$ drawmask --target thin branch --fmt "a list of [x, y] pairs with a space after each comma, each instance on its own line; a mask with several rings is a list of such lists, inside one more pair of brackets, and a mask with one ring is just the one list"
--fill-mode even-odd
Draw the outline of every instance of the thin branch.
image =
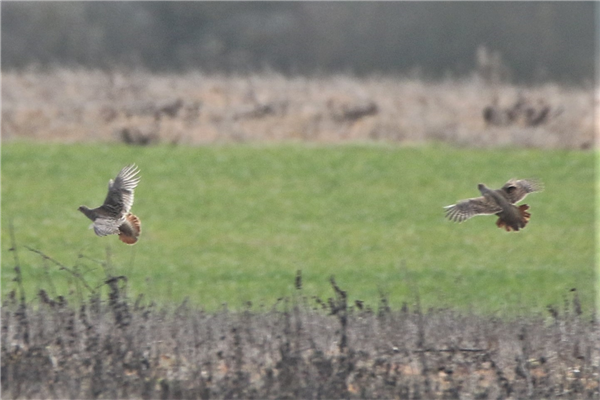
[[29, 346], [29, 322], [27, 316], [26, 296], [23, 284], [20, 263], [17, 252], [17, 248], [14, 229], [13, 221], [11, 217], [9, 224], [9, 229], [11, 240], [11, 247], [10, 251], [13, 251], [15, 260], [15, 270], [16, 276], [14, 280], [16, 281], [20, 291], [20, 301], [18, 309], [15, 315], [19, 322], [19, 326], [18, 330], [20, 334], [22, 328], [22, 333], [23, 341], [26, 346]]
[[415, 353], [437, 352], [486, 352], [489, 350], [488, 349], [466, 348], [454, 348], [440, 349], [430, 348], [426, 348], [424, 349], [408, 350]]
[[104, 265], [105, 272], [107, 280], [108, 279], [112, 277], [114, 269], [111, 261], [112, 253], [110, 245], [106, 245], [106, 262]]
[[51, 277], [49, 273], [48, 263], [47, 262], [48, 260], [44, 258], [43, 261], [43, 266], [45, 275], [51, 291], [53, 297], [56, 298], [57, 296], [56, 288]]
[[86, 288], [91, 292], [94, 293], [94, 289], [91, 288], [87, 283], [84, 278], [79, 272], [67, 267], [41, 251], [28, 247], [30, 246], [24, 246], [29, 250], [41, 256], [43, 259], [48, 260], [60, 267], [60, 270], [64, 270], [68, 272], [73, 276], [81, 281]]
[[12, 217], [9, 222], [9, 230], [11, 241], [11, 248], [8, 250], [13, 252], [14, 256], [15, 266], [14, 268], [16, 276], [14, 280], [17, 284], [19, 288], [20, 294], [20, 300], [22, 305], [26, 303], [25, 293], [22, 281], [22, 276], [19, 257], [18, 256], [17, 246], [14, 231], [14, 227]]
[[81, 253], [77, 256], [80, 258], [87, 259], [101, 266], [101, 267], [105, 267], [105, 261], [95, 259]]

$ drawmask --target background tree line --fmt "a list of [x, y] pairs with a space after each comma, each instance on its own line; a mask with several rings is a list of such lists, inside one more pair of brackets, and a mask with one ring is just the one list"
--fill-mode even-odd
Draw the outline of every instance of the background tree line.
[[505, 64], [513, 82], [535, 82], [551, 80], [575, 83], [593, 79], [595, 49], [594, 2], [257, 2], [4, 2], [2, 6], [2, 70], [34, 65], [43, 67], [55, 65], [80, 66], [99, 68], [140, 67], [153, 71], [176, 71], [199, 69], [206, 71], [245, 72], [268, 68], [285, 73], [308, 74], [337, 72], [418, 74], [426, 78], [439, 78], [449, 74], [459, 76], [469, 73], [475, 67], [477, 50], [482, 45], [496, 53], [496, 61]]

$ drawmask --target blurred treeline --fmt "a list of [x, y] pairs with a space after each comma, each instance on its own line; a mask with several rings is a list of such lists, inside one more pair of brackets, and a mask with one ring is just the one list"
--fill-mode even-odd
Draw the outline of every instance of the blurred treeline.
[[550, 81], [577, 83], [593, 80], [595, 47], [594, 2], [22, 2], [3, 2], [2, 7], [2, 70], [34, 65], [40, 67], [59, 65], [104, 68], [126, 67], [168, 72], [199, 69], [209, 72], [251, 72], [265, 68], [292, 74], [347, 72], [358, 74], [413, 74], [423, 78], [468, 75], [476, 66], [478, 49], [487, 48], [490, 60], [505, 67], [507, 79], [519, 83]]

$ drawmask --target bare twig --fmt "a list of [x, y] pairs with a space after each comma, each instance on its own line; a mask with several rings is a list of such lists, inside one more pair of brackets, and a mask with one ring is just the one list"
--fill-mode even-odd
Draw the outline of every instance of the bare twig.
[[103, 266], [105, 270], [106, 276], [107, 279], [111, 278], [113, 274], [113, 271], [111, 259], [112, 254], [111, 249], [109, 245], [107, 245], [106, 250], [106, 262]]
[[20, 291], [20, 300], [23, 305], [26, 301], [24, 288], [22, 282], [22, 276], [16, 241], [14, 233], [14, 227], [12, 217], [9, 222], [9, 229], [11, 240], [11, 248], [8, 250], [13, 252], [15, 264], [14, 270], [16, 275], [14, 279], [18, 286]]
[[340, 322], [341, 328], [341, 336], [339, 346], [339, 350], [342, 354], [346, 351], [348, 343], [347, 342], [347, 293], [339, 288], [339, 287], [336, 283], [333, 274], [330, 278], [331, 284], [336, 294], [335, 308], [335, 312], [338, 316]]
[[53, 297], [56, 297], [57, 295], [56, 289], [52, 279], [49, 273], [48, 263], [46, 262], [49, 261], [45, 258], [43, 258], [43, 262], [44, 272], [48, 283]]
[[65, 270], [73, 276], [81, 281], [84, 286], [92, 293], [96, 291], [91, 287], [90, 287], [83, 277], [79, 272], [64, 265], [58, 261], [47, 255], [40, 250], [34, 249], [28, 246], [24, 246], [29, 250], [39, 255], [44, 259], [52, 262], [59, 267], [60, 270]]
[[438, 352], [453, 352], [451, 353], [458, 352], [485, 352], [489, 351], [487, 349], [467, 348], [448, 348], [444, 349], [428, 348], [423, 348], [425, 349], [421, 349], [409, 350], [412, 352], [417, 353]]
[[19, 332], [22, 328], [22, 334], [24, 345], [29, 346], [29, 322], [27, 316], [26, 296], [22, 280], [22, 276], [19, 258], [18, 257], [16, 239], [15, 239], [13, 222], [11, 217], [9, 224], [9, 229], [11, 240], [11, 250], [14, 254], [15, 264], [15, 270], [16, 276], [14, 280], [16, 281], [20, 292], [20, 301], [18, 310], [15, 315], [19, 321]]
[[407, 273], [405, 260], [402, 260], [401, 267], [408, 282], [409, 286], [413, 290], [416, 303], [417, 321], [417, 342], [416, 344], [418, 349], [417, 353], [419, 354], [419, 360], [421, 364], [421, 373], [424, 378], [425, 392], [426, 397], [430, 397], [431, 395], [430, 369], [425, 355], [426, 351], [425, 344], [425, 322], [420, 300], [420, 295], [418, 285], [413, 280], [411, 276]]

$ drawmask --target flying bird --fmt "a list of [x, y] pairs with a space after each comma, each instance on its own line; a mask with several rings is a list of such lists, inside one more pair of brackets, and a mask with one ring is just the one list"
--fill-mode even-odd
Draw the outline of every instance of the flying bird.
[[99, 208], [90, 209], [84, 205], [77, 208], [93, 222], [92, 226], [97, 236], [105, 236], [113, 234], [117, 234], [120, 240], [127, 244], [132, 245], [136, 243], [141, 233], [141, 223], [138, 217], [130, 212], [134, 198], [134, 189], [140, 181], [139, 172], [134, 163], [123, 168], [115, 178], [109, 180], [107, 197]]
[[499, 228], [503, 228], [507, 231], [518, 231], [526, 226], [531, 216], [527, 211], [530, 207], [526, 204], [516, 206], [515, 204], [523, 199], [530, 193], [544, 190], [541, 182], [535, 180], [527, 179], [518, 180], [514, 179], [510, 179], [502, 188], [494, 190], [487, 187], [483, 184], [479, 184], [478, 188], [482, 196], [480, 197], [461, 200], [455, 204], [444, 207], [446, 210], [446, 217], [455, 222], [462, 222], [476, 215], [490, 215], [494, 214], [499, 217], [496, 224]]

